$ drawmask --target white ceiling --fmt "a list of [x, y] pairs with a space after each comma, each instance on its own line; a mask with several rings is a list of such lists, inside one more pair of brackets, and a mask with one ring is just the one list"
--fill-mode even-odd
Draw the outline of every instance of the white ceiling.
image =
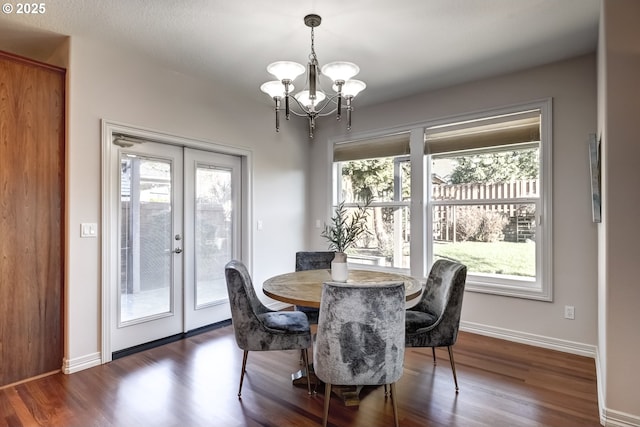
[[303, 17], [311, 12], [321, 15], [323, 22], [315, 31], [315, 48], [321, 65], [336, 60], [354, 61], [362, 69], [358, 77], [369, 85], [356, 101], [361, 105], [377, 103], [419, 92], [560, 60], [596, 51], [600, 0], [395, 0], [153, 0], [52, 0], [45, 3], [46, 11], [40, 15], [24, 15], [0, 13], [0, 47], [11, 45], [32, 49], [46, 49], [61, 39], [48, 33], [83, 36], [125, 46], [156, 58], [168, 67], [235, 88], [246, 96], [270, 102], [259, 90], [261, 83], [272, 79], [265, 69], [266, 65], [279, 59], [306, 63], [310, 50], [310, 29], [304, 25]]

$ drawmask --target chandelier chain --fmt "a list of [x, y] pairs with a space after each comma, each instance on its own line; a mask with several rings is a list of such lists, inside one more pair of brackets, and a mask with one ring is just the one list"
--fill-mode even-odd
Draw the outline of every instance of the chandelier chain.
[[312, 62], [313, 63], [317, 65], [318, 63], [317, 56], [315, 50], [315, 40], [314, 27], [311, 27], [311, 52], [309, 56], [309, 58]]

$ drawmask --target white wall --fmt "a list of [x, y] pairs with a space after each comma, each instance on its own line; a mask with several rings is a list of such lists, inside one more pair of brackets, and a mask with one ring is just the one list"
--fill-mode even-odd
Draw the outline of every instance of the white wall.
[[[551, 97], [553, 98], [553, 198], [554, 214], [553, 265], [554, 294], [552, 303], [466, 292], [462, 315], [463, 324], [479, 326], [494, 333], [504, 333], [540, 344], [555, 344], [576, 350], [594, 353], [597, 342], [597, 240], [596, 225], [592, 223], [590, 183], [587, 148], [588, 134], [596, 132], [596, 63], [594, 54], [503, 76], [422, 94], [367, 108], [355, 108], [352, 132], [370, 131], [430, 120]], [[331, 196], [327, 189], [330, 168], [327, 162], [327, 138], [340, 136], [344, 128], [326, 121], [319, 124], [319, 136], [313, 146], [311, 157], [317, 160], [311, 165], [310, 193], [313, 197], [310, 206], [310, 222], [327, 214]], [[322, 249], [326, 247], [317, 230], [309, 227], [311, 246]], [[576, 320], [564, 320], [563, 315], [564, 305], [575, 305]]]
[[640, 286], [638, 276], [640, 230], [638, 226], [640, 207], [640, 175], [637, 170], [640, 157], [640, 86], [637, 79], [640, 74], [640, 27], [637, 22], [640, 11], [640, 3], [636, 0], [605, 0], [602, 7], [600, 53], [603, 73], [599, 76], [601, 98], [599, 104], [603, 157], [603, 219], [599, 236], [600, 256], [600, 271], [601, 317], [599, 346], [601, 350], [600, 369], [603, 373], [601, 388], [603, 403], [603, 416], [609, 425], [640, 425], [640, 394], [637, 389], [640, 381], [637, 365], [640, 352], [640, 313], [638, 309], [640, 298]]
[[[66, 357], [72, 361], [100, 352], [101, 306], [100, 239], [79, 238], [79, 223], [84, 222], [100, 222], [101, 206], [101, 118], [190, 138], [245, 148], [252, 151], [253, 163], [253, 282], [258, 286], [269, 276], [294, 269], [294, 252], [304, 247], [304, 223], [306, 179], [305, 173], [308, 145], [296, 128], [284, 129], [277, 135], [274, 131], [272, 106], [267, 102], [260, 104], [244, 99], [237, 99], [224, 88], [171, 71], [123, 47], [107, 45], [80, 37], [72, 37], [70, 44], [68, 103], [68, 225], [67, 306]], [[262, 231], [255, 231], [255, 222], [258, 218], [265, 224]]]

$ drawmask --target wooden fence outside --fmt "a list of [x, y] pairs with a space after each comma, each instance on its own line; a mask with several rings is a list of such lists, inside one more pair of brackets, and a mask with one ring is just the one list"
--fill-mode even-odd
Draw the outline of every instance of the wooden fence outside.
[[[498, 213], [506, 219], [506, 224], [502, 227], [500, 240], [516, 242], [523, 242], [529, 240], [535, 240], [535, 207], [532, 203], [504, 203], [505, 200], [514, 199], [514, 202], [518, 199], [539, 197], [539, 180], [519, 180], [505, 183], [481, 184], [449, 184], [433, 185], [432, 190], [432, 199], [436, 201], [469, 201], [478, 200], [479, 204], [469, 203], [473, 207], [482, 212], [491, 212]], [[453, 205], [436, 205], [433, 212], [434, 238], [441, 241], [458, 241], [459, 229], [456, 222], [456, 211], [467, 206]], [[492, 199], [501, 200], [499, 204], [490, 204], [485, 202]]]

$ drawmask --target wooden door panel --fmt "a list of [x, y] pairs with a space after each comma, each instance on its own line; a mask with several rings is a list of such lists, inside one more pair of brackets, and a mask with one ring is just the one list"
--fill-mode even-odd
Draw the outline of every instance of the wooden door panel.
[[0, 386], [60, 369], [62, 365], [63, 343], [62, 334], [64, 242], [64, 102], [65, 75], [63, 70], [0, 53]]

